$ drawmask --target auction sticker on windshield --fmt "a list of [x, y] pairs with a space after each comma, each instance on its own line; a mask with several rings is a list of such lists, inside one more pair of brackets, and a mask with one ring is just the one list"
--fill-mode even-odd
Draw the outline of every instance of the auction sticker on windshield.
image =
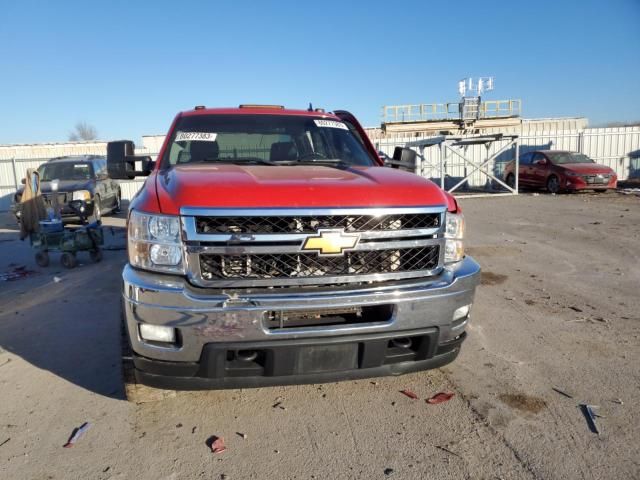
[[175, 142], [184, 141], [205, 141], [212, 142], [216, 141], [217, 133], [207, 132], [184, 132], [180, 131], [176, 133]]
[[315, 124], [319, 127], [337, 128], [341, 129], [348, 130], [348, 128], [344, 123], [336, 121], [328, 120], [316, 120], [318, 119], [314, 120]]

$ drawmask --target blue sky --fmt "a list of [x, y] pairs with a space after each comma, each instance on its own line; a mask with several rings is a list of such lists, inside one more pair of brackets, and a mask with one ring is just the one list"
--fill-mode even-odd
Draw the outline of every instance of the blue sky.
[[316, 107], [351, 110], [367, 126], [379, 125], [381, 105], [456, 101], [458, 79], [469, 76], [494, 75], [497, 87], [487, 98], [522, 98], [525, 117], [588, 116], [592, 125], [612, 121], [640, 120], [640, 0], [434, 1], [322, 1], [318, 2], [170, 1], [35, 2], [23, 1], [4, 2], [0, 19], [0, 112], [0, 144], [64, 141], [78, 120], [95, 125], [101, 139], [130, 138], [138, 142], [141, 135], [165, 133], [175, 113], [195, 105], [234, 106], [240, 103], [274, 103], [305, 108], [311, 100]]

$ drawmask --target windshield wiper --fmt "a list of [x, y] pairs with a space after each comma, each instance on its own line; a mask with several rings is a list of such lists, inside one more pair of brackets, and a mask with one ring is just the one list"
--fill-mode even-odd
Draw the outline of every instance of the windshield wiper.
[[202, 162], [211, 162], [236, 164], [254, 164], [267, 165], [274, 166], [279, 164], [257, 157], [248, 157], [226, 158], [210, 157], [206, 157], [200, 160]]

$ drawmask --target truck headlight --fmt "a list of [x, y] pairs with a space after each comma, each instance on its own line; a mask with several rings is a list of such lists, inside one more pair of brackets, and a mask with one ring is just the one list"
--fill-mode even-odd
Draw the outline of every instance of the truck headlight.
[[91, 200], [91, 194], [89, 191], [85, 190], [80, 190], [78, 191], [74, 191], [72, 194], [72, 201], [87, 201]]
[[445, 217], [445, 264], [458, 262], [464, 258], [464, 217], [461, 213], [455, 214], [447, 212]]
[[128, 222], [128, 247], [129, 261], [132, 266], [150, 270], [172, 273], [184, 273], [184, 264], [182, 256], [182, 245], [180, 229], [180, 221], [178, 216], [156, 215], [132, 211]]

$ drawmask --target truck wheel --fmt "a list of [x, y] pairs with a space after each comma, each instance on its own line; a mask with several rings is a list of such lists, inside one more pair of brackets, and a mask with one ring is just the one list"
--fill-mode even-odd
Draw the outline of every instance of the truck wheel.
[[177, 393], [176, 391], [159, 389], [140, 384], [136, 380], [131, 348], [123, 315], [121, 313], [121, 338], [122, 360], [122, 374], [125, 398], [129, 401], [136, 404], [141, 404], [161, 401], [165, 399], [175, 397]]
[[45, 251], [39, 251], [41, 252], [37, 252], [35, 256], [35, 260], [38, 266], [43, 267], [43, 268], [48, 266], [49, 264], [49, 256], [47, 252]]
[[69, 269], [75, 268], [77, 265], [77, 260], [75, 254], [70, 252], [64, 252], [61, 256], [60, 260], [63, 267]]
[[97, 249], [95, 250], [91, 250], [89, 251], [90, 259], [95, 263], [96, 263], [100, 262], [103, 258], [102, 250], [101, 249]]
[[554, 175], [552, 175], [548, 178], [547, 183], [547, 190], [551, 193], [556, 194], [560, 192], [560, 182], [558, 177]]

